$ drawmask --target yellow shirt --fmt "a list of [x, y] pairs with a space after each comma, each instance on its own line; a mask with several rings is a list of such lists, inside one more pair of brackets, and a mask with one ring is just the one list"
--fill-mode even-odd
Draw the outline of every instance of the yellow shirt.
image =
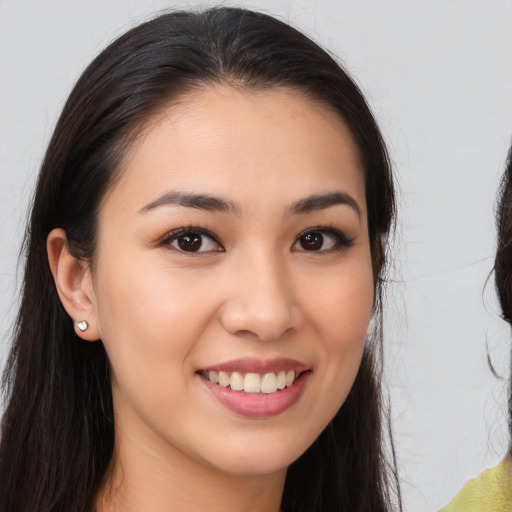
[[475, 479], [469, 480], [451, 502], [439, 512], [512, 512], [512, 458], [507, 457], [496, 467], [485, 471]]

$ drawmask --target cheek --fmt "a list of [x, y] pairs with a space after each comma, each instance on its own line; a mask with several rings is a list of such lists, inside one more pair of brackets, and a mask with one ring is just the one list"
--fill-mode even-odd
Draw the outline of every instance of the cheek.
[[183, 282], [164, 265], [139, 266], [135, 268], [128, 260], [125, 266], [123, 259], [117, 258], [115, 269], [105, 264], [97, 277], [97, 312], [102, 338], [113, 370], [118, 380], [123, 382], [123, 386], [132, 386], [136, 374], [137, 386], [142, 389], [152, 387], [176, 385], [183, 381], [182, 376], [187, 369], [187, 358], [212, 310], [205, 298], [189, 281]]
[[98, 313], [104, 336], [114, 328], [129, 335], [132, 330], [150, 332], [159, 332], [168, 342], [172, 332], [185, 327], [191, 312], [197, 313], [201, 295], [192, 281], [167, 268], [165, 264], [144, 264], [139, 261], [137, 265], [133, 264], [134, 259], [117, 259], [114, 267], [104, 264], [97, 278], [97, 295]]
[[345, 345], [356, 344], [364, 339], [372, 314], [374, 298], [374, 286], [373, 277], [370, 265], [362, 265], [353, 266], [345, 272], [333, 273], [316, 292], [308, 296], [308, 309], [313, 317], [315, 326], [323, 332], [322, 338], [325, 342], [326, 347], [335, 350]]
[[317, 339], [321, 346], [317, 348], [318, 364], [322, 368], [324, 384], [331, 393], [331, 397], [338, 405], [332, 408], [337, 410], [349, 392], [359, 368], [364, 348], [366, 335], [373, 311], [374, 291], [373, 277], [370, 266], [353, 266], [350, 271], [334, 276], [314, 294], [309, 296], [309, 309], [311, 317], [311, 324], [316, 329]]
[[373, 305], [373, 284], [370, 280], [366, 286], [359, 286], [349, 287], [345, 281], [343, 290], [326, 296], [324, 301], [318, 305], [319, 316], [325, 318], [322, 328], [325, 334], [323, 338], [328, 349], [334, 351], [348, 349], [361, 345], [364, 341], [372, 313]]

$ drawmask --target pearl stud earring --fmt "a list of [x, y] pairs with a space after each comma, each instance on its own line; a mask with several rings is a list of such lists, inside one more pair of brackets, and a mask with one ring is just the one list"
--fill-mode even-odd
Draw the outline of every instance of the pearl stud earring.
[[78, 330], [82, 332], [86, 331], [88, 327], [88, 325], [87, 321], [83, 320], [78, 322], [77, 321], [76, 327], [77, 325]]

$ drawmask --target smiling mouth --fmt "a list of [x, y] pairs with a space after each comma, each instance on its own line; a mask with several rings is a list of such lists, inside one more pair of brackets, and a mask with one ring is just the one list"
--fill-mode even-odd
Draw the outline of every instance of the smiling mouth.
[[243, 393], [254, 394], [272, 394], [292, 386], [306, 371], [286, 370], [275, 372], [269, 372], [261, 374], [250, 372], [232, 372], [209, 370], [202, 370], [198, 372], [201, 377], [218, 386]]

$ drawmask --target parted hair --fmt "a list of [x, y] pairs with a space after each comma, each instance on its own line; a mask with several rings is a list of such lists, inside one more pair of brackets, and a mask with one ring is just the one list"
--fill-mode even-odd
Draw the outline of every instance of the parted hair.
[[393, 226], [395, 210], [394, 188], [388, 156], [380, 131], [362, 93], [341, 65], [327, 52], [296, 29], [268, 15], [237, 8], [214, 8], [203, 11], [182, 11], [165, 13], [132, 29], [110, 44], [85, 70], [71, 92], [58, 121], [41, 166], [24, 243], [24, 273], [21, 302], [13, 334], [13, 343], [3, 378], [5, 402], [0, 449], [0, 512], [71, 512], [94, 511], [97, 494], [105, 478], [113, 453], [115, 430], [108, 360], [101, 340], [93, 343], [81, 341], [59, 300], [48, 263], [45, 241], [52, 228], [64, 228], [71, 254], [94, 264], [98, 211], [101, 199], [115, 181], [123, 156], [149, 118], [188, 93], [210, 85], [225, 84], [251, 91], [282, 87], [292, 88], [331, 108], [344, 120], [357, 144], [364, 167], [369, 235], [375, 280], [375, 305], [371, 331], [367, 337], [362, 363], [347, 400], [313, 445], [288, 468], [282, 504], [283, 512], [382, 512], [394, 506], [401, 510], [399, 487], [389, 428], [389, 421], [381, 392], [382, 368], [382, 297], [388, 235]]

